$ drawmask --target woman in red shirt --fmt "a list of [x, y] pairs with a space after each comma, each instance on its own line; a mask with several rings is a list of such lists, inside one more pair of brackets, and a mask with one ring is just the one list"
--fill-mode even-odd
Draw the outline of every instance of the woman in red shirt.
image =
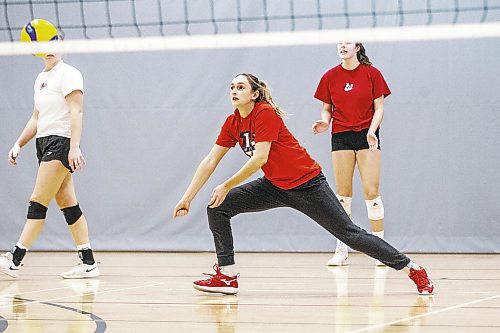
[[[360, 43], [340, 42], [337, 47], [342, 63], [326, 72], [321, 79], [314, 97], [323, 102], [321, 118], [313, 124], [312, 128], [314, 135], [326, 131], [332, 122], [332, 158], [335, 177], [337, 197], [347, 214], [351, 216], [352, 184], [354, 170], [357, 163], [363, 187], [364, 197], [373, 234], [383, 239], [384, 233], [384, 209], [379, 190], [380, 168], [381, 153], [380, 148], [379, 129], [383, 116], [383, 99], [391, 93], [380, 71], [373, 66], [366, 55], [364, 46]], [[348, 249], [346, 244], [338, 239], [335, 255], [328, 261], [328, 265], [348, 265]], [[376, 265], [384, 265], [378, 259]]]
[[[262, 211], [279, 207], [290, 207], [307, 215], [333, 235], [355, 249], [379, 260], [396, 270], [407, 269], [410, 277], [417, 285], [419, 293], [432, 293], [434, 288], [424, 269], [412, 262], [409, 258], [381, 239], [370, 234], [352, 223], [329, 186], [318, 164], [299, 143], [287, 128], [282, 119], [284, 113], [273, 101], [266, 83], [250, 74], [239, 74], [232, 80], [230, 87], [230, 99], [236, 110], [226, 120], [212, 149], [199, 165], [187, 190], [173, 210], [173, 218], [188, 214], [191, 202], [216, 168], [229, 149], [238, 144], [249, 159], [234, 175], [214, 189], [207, 210], [210, 229], [213, 233], [218, 263], [214, 265], [215, 274], [208, 279], [193, 282], [193, 287], [201, 291], [234, 294], [238, 293], [238, 282], [235, 268], [233, 240], [230, 219], [241, 213]], [[260, 169], [264, 170], [264, 176], [243, 185], [236, 186]]]

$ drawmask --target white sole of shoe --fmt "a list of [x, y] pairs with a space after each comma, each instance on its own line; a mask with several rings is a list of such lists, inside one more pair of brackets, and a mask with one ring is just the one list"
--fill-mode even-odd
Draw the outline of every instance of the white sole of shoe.
[[422, 296], [430, 295], [428, 296], [433, 295], [434, 295], [435, 291], [435, 286], [432, 292], [425, 291], [419, 292], [417, 293], [420, 295], [424, 295]]
[[349, 265], [347, 261], [346, 261], [342, 263], [327, 263], [328, 266], [347, 266]]
[[90, 276], [79, 276], [81, 275], [73, 276], [65, 276], [61, 275], [62, 278], [67, 279], [89, 279], [98, 277], [100, 275]]
[[228, 295], [233, 295], [238, 293], [239, 289], [235, 288], [227, 287], [212, 287], [210, 288], [201, 286], [194, 284], [193, 283], [193, 288], [199, 291], [201, 291], [211, 293], [220, 293]]
[[94, 278], [99, 276], [100, 274], [100, 272], [97, 272], [93, 274], [83, 275], [67, 275], [61, 274], [61, 277], [65, 279], [81, 279]]
[[17, 278], [18, 274], [18, 270], [14, 271], [4, 269], [0, 269], [0, 272], [9, 276], [13, 278]]
[[332, 259], [330, 259], [327, 263], [328, 266], [347, 266], [348, 264], [348, 260], [346, 257], [346, 259], [340, 262], [336, 261], [335, 261]]

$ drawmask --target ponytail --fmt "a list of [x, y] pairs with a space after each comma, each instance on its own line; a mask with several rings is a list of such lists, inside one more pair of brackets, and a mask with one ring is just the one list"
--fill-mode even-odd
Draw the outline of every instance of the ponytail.
[[362, 43], [356, 43], [356, 46], [359, 46], [360, 49], [359, 50], [357, 53], [357, 58], [360, 63], [366, 65], [373, 65], [366, 54], [366, 51], [364, 45], [363, 47]]
[[242, 75], [246, 77], [251, 85], [252, 91], [258, 91], [259, 95], [255, 101], [258, 102], [264, 101], [270, 104], [278, 116], [282, 118], [286, 117], [286, 112], [279, 107], [273, 100], [268, 84], [265, 81], [259, 80], [256, 76], [246, 73], [235, 75], [237, 76]]

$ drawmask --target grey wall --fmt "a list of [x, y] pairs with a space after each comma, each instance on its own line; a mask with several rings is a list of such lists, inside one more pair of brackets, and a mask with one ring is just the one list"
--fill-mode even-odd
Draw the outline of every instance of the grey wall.
[[[212, 146], [223, 121], [232, 110], [228, 97], [228, 85], [236, 73], [251, 72], [270, 83], [276, 101], [291, 115], [286, 121], [289, 128], [322, 166], [333, 188], [329, 135], [312, 136], [311, 123], [318, 118], [321, 104], [312, 97], [321, 75], [339, 62], [335, 45], [331, 46], [137, 53], [98, 55], [70, 55], [64, 60], [83, 71], [85, 82], [84, 131], [82, 149], [88, 164], [84, 171], [75, 175], [78, 198], [89, 222], [93, 247], [100, 250], [213, 250], [212, 237], [207, 225], [205, 207], [212, 189], [234, 173], [246, 159], [238, 148], [231, 151], [195, 200], [187, 217], [174, 220], [170, 217], [174, 206], [188, 185], [198, 164]], [[383, 157], [381, 190], [386, 210], [386, 239], [402, 251], [445, 252], [500, 252], [500, 211], [497, 194], [500, 183], [498, 136], [500, 124], [500, 69], [498, 65], [499, 39], [473, 40], [366, 44], [368, 55], [383, 73], [393, 92], [387, 100], [381, 134]], [[37, 168], [33, 141], [22, 150], [18, 166], [12, 168], [6, 160], [8, 152], [30, 116], [32, 108], [32, 85], [37, 73], [43, 68], [41, 60], [29, 56], [0, 57], [0, 177], [0, 248], [8, 249], [16, 242], [25, 221], [28, 200], [34, 184]], [[236, 249], [242, 251], [331, 251], [335, 244], [334, 239], [306, 217], [289, 209], [278, 210], [235, 217], [233, 227]], [[54, 203], [50, 206], [46, 227], [33, 249], [54, 250], [71, 249], [73, 245], [62, 215]], [[369, 229], [358, 173], [356, 173], [353, 207], [354, 221]]]

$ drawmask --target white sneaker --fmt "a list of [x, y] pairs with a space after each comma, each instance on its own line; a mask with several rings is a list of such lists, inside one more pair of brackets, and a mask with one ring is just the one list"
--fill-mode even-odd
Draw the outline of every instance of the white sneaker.
[[79, 263], [74, 267], [70, 270], [61, 274], [61, 278], [62, 277], [66, 279], [76, 279], [89, 278], [96, 277], [100, 275], [100, 272], [98, 267], [97, 264], [89, 265], [83, 263]]
[[12, 260], [13, 257], [11, 252], [6, 252], [8, 253], [2, 254], [0, 256], [0, 272], [1, 272], [15, 278], [18, 276], [19, 271], [19, 267], [15, 265], [14, 264]]
[[341, 266], [348, 265], [348, 246], [339, 240], [338, 239], [336, 250], [334, 256], [328, 261], [327, 265], [330, 266]]

